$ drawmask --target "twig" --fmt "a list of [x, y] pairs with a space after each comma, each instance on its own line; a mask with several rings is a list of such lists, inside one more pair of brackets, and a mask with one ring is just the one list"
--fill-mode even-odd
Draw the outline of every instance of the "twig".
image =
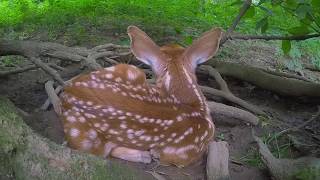
[[245, 165], [241, 162], [231, 158], [230, 161], [231, 163], [242, 166]]
[[160, 180], [166, 180], [163, 176], [158, 173], [154, 171], [146, 171], [146, 172], [151, 174], [155, 179]]
[[241, 8], [239, 13], [235, 19], [234, 20], [232, 24], [228, 29], [226, 33], [223, 37], [220, 42], [220, 45], [224, 44], [227, 39], [229, 39], [228, 36], [233, 32], [243, 16], [244, 16], [247, 11], [250, 7], [252, 3], [252, 0], [245, 0], [242, 7]]
[[105, 61], [106, 61], [112, 65], [120, 64], [119, 63], [119, 62], [110, 58], [106, 57], [104, 57]]
[[102, 68], [102, 66], [96, 62], [96, 58], [95, 60], [90, 54], [86, 59], [85, 57], [85, 62], [87, 67], [88, 67], [92, 70], [97, 70]]
[[308, 120], [298, 126], [289, 128], [281, 131], [274, 136], [275, 137], [269, 140], [271, 141], [275, 138], [277, 138], [285, 134], [290, 132], [294, 132], [298, 131], [303, 128], [311, 122], [319, 118], [320, 116], [320, 106], [318, 106], [318, 110], [316, 114], [314, 115]]
[[115, 55], [110, 57], [111, 58], [117, 58], [123, 56], [127, 56], [133, 53], [129, 52], [122, 52], [120, 53], [119, 53]]
[[63, 80], [59, 74], [58, 74], [56, 70], [53, 69], [44, 63], [38, 58], [34, 57], [30, 57], [29, 60], [31, 61], [46, 72], [52, 76], [53, 76], [53, 78], [57, 81], [58, 81], [59, 84], [63, 85], [65, 84]]
[[4, 77], [14, 74], [20, 73], [31, 70], [37, 69], [38, 67], [34, 65], [28, 65], [30, 66], [20, 67], [22, 68], [17, 68], [12, 70], [4, 71], [0, 71], [0, 77]]
[[77, 54], [73, 54], [68, 52], [62, 51], [57, 51], [50, 53], [46, 53], [46, 57], [47, 56], [60, 59], [65, 60], [73, 61], [75, 62], [79, 62], [85, 59], [84, 58], [84, 57]]
[[15, 107], [18, 113], [24, 118], [30, 117], [30, 114], [17, 107]]
[[92, 48], [91, 51], [99, 52], [103, 50], [113, 48], [113, 49], [116, 48], [123, 49], [127, 49], [130, 47], [126, 46], [117, 45], [110, 43], [107, 44], [99, 45], [95, 47]]
[[55, 89], [53, 87], [54, 82], [53, 81], [49, 81], [45, 83], [45, 89], [52, 104], [56, 113], [59, 115], [62, 113], [61, 106], [61, 102], [59, 98], [55, 92]]
[[48, 63], [49, 66], [57, 70], [64, 71], [66, 71], [66, 69], [62, 67], [57, 65], [57, 64], [52, 63]]
[[[49, 97], [41, 107], [40, 109], [45, 111], [46, 110], [48, 109], [51, 103]], [[64, 88], [62, 86], [58, 86], [54, 91], [54, 93], [58, 95], [62, 90]]]

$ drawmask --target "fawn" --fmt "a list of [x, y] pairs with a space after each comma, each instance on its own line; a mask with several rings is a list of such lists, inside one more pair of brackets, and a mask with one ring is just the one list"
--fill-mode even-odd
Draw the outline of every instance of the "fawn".
[[130, 161], [149, 163], [153, 157], [159, 158], [161, 163], [172, 164], [182, 167], [196, 161], [206, 152], [207, 146], [214, 134], [214, 127], [206, 101], [197, 83], [195, 71], [197, 65], [206, 61], [216, 54], [222, 34], [220, 27], [205, 33], [188, 48], [184, 48], [178, 45], [168, 45], [161, 47], [157, 46], [148, 35], [135, 26], [128, 26], [128, 34], [131, 40], [131, 50], [137, 59], [150, 66], [157, 77], [155, 86], [147, 83], [145, 73], [133, 65], [121, 64], [78, 76], [70, 81], [60, 96], [62, 104], [62, 115], [65, 137], [70, 147], [97, 155], [110, 156]]

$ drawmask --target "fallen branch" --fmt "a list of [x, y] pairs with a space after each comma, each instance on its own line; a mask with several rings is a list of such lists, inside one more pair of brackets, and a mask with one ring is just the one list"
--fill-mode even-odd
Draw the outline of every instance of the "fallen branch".
[[207, 158], [207, 167], [206, 165], [207, 179], [210, 180], [225, 180], [230, 179], [228, 164], [229, 162], [229, 155], [228, 146], [227, 142], [223, 141], [217, 142], [214, 141], [209, 143], [209, 150]]
[[[49, 107], [51, 103], [50, 99], [48, 98], [45, 102], [41, 107], [40, 109], [45, 111], [48, 110]], [[55, 90], [54, 88], [54, 92], [57, 96], [63, 89], [63, 87], [62, 86], [58, 86]]]
[[45, 83], [45, 89], [48, 95], [49, 99], [53, 106], [55, 111], [58, 115], [61, 115], [62, 111], [61, 108], [62, 104], [53, 87], [54, 82], [53, 81], [49, 81]]

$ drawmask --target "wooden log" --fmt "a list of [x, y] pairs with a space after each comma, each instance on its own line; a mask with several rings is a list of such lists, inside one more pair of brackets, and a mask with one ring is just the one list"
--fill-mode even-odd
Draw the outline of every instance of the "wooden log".
[[227, 142], [223, 141], [218, 142], [212, 141], [209, 145], [209, 152], [207, 158], [207, 167], [206, 165], [207, 179], [210, 180], [229, 180], [230, 178], [228, 166], [229, 159], [229, 155], [228, 146]]

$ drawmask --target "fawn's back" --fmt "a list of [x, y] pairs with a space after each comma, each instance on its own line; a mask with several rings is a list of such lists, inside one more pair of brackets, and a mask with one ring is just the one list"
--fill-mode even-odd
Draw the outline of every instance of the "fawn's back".
[[221, 35], [221, 29], [215, 29], [206, 33], [191, 46], [186, 49], [177, 45], [164, 46], [160, 48], [143, 32], [134, 26], [128, 27], [128, 33], [131, 39], [131, 49], [137, 59], [151, 66], [157, 77], [156, 85], [147, 84], [144, 72], [132, 65], [121, 64], [82, 75], [72, 80], [61, 95], [63, 111], [62, 115], [66, 139], [71, 147], [99, 155], [108, 155], [107, 144], [111, 142], [116, 146], [145, 151], [152, 151], [159, 155], [161, 162], [184, 166], [194, 162], [205, 152], [208, 142], [213, 138], [214, 128], [205, 99], [196, 82], [195, 71], [196, 66], [210, 58], [216, 53]]

